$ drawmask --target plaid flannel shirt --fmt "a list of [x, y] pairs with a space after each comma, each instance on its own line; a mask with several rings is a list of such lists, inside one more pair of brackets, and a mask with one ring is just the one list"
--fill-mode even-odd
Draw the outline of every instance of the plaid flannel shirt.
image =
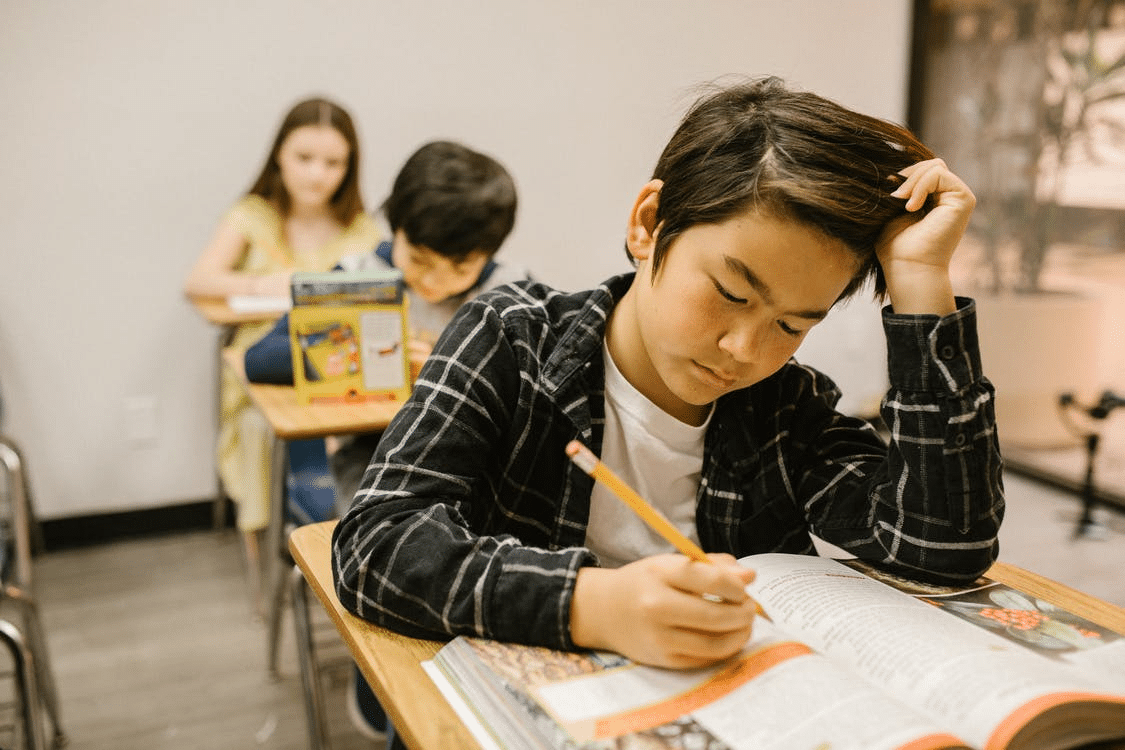
[[[466, 304], [439, 340], [409, 399], [382, 437], [352, 506], [335, 529], [332, 564], [339, 599], [354, 614], [410, 636], [439, 637], [463, 634], [570, 649], [569, 606], [578, 569], [598, 562], [584, 544], [593, 479], [568, 461], [563, 447], [576, 437], [600, 453], [604, 418], [603, 340], [607, 318], [632, 279], [626, 274], [587, 292], [563, 293], [532, 281], [507, 285]], [[770, 551], [815, 554], [809, 531], [865, 560], [918, 577], [971, 581], [994, 561], [1004, 501], [991, 386], [981, 373], [973, 301], [959, 299], [957, 312], [945, 317], [884, 314], [891, 387], [881, 409], [892, 436], [888, 447], [869, 424], [834, 410], [840, 394], [826, 375], [792, 361], [761, 383], [718, 399], [707, 433], [695, 518], [703, 549], [741, 556]]]

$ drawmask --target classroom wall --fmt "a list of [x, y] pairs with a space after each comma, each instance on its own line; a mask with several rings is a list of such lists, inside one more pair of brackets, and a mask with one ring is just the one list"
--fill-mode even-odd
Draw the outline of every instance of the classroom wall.
[[[0, 3], [0, 141], [4, 150], [0, 197], [0, 370], [5, 430], [24, 447], [43, 519], [178, 503], [210, 497], [214, 490], [215, 333], [182, 297], [181, 283], [224, 209], [249, 186], [284, 111], [299, 98], [319, 92], [341, 101], [358, 120], [363, 148], [363, 186], [369, 206], [378, 205], [401, 161], [422, 142], [438, 137], [458, 139], [498, 157], [510, 167], [520, 188], [521, 210], [503, 256], [559, 287], [576, 290], [628, 269], [622, 251], [624, 219], [697, 84], [728, 74], [774, 73], [870, 113], [899, 120], [904, 118], [910, 21], [908, 0], [665, 0], [538, 3], [521, 0], [403, 3], [368, 0], [199, 0], [195, 2], [16, 0]], [[873, 306], [856, 302], [807, 343], [807, 356], [845, 384], [849, 407], [866, 408], [885, 386]]]

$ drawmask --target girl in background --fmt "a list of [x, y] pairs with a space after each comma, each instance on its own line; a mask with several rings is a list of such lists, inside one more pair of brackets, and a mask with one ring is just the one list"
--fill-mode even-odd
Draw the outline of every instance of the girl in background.
[[[314, 98], [297, 103], [285, 116], [261, 170], [249, 191], [225, 215], [185, 281], [185, 293], [198, 297], [259, 296], [288, 296], [293, 271], [321, 272], [333, 268], [342, 256], [367, 251], [378, 244], [381, 232], [364, 210], [359, 178], [360, 149], [352, 118], [342, 107], [326, 99]], [[258, 540], [269, 519], [270, 433], [264, 418], [251, 405], [244, 391], [233, 375], [224, 370], [220, 387], [221, 409], [218, 442], [218, 468], [224, 491], [237, 505], [237, 525], [243, 536], [256, 601], [260, 600]], [[269, 330], [271, 322], [238, 325], [229, 344], [243, 350]], [[290, 445], [290, 452], [323, 452], [323, 441], [308, 441], [314, 445]]]

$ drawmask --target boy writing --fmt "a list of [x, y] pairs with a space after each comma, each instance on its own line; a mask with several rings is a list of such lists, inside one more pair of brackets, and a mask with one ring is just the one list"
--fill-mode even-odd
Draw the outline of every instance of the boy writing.
[[[735, 558], [768, 550], [813, 554], [811, 532], [861, 558], [918, 577], [970, 581], [993, 562], [1003, 503], [991, 386], [981, 373], [972, 300], [953, 298], [948, 265], [976, 202], [970, 190], [908, 131], [766, 78], [721, 90], [696, 102], [673, 136], [630, 212], [625, 243], [637, 270], [582, 293], [564, 293], [533, 282], [512, 285], [469, 302], [439, 340], [407, 403], [384, 434], [352, 507], [334, 532], [334, 571], [339, 599], [355, 614], [406, 634], [432, 637], [465, 634], [560, 648], [608, 648], [640, 662], [676, 668], [708, 664], [737, 652], [749, 637], [756, 606], [743, 589], [752, 576]], [[791, 359], [807, 331], [868, 281], [891, 302], [884, 312], [891, 387], [881, 409], [892, 436], [887, 446], [869, 424], [834, 410], [839, 393], [827, 377]], [[713, 565], [679, 555], [566, 457], [564, 446], [578, 438], [709, 554]]]

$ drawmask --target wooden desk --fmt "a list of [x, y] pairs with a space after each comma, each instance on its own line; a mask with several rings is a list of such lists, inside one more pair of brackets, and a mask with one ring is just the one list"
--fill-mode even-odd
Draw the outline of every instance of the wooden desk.
[[[420, 663], [431, 658], [444, 643], [405, 637], [360, 619], [345, 610], [335, 594], [331, 568], [331, 536], [336, 520], [297, 528], [289, 537], [289, 547], [296, 562], [348, 645], [354, 658], [391, 718], [396, 730], [412, 750], [444, 750], [448, 748], [476, 748], [480, 747], [422, 668]], [[1125, 635], [1125, 609], [1017, 567], [998, 562], [986, 574], [992, 579], [1024, 591]]]
[[226, 348], [221, 355], [223, 362], [239, 379], [254, 404], [262, 413], [279, 439], [290, 440], [352, 434], [384, 430], [403, 404], [399, 401], [371, 401], [343, 404], [306, 404], [299, 400], [293, 386], [252, 383], [246, 379], [243, 352]]

